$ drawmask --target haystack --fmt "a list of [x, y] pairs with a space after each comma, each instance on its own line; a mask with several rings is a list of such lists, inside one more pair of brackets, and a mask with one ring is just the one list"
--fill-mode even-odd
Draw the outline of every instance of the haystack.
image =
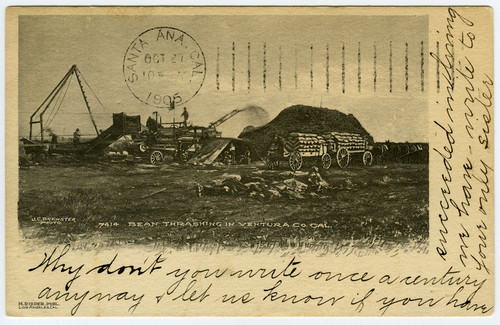
[[282, 110], [277, 117], [265, 125], [257, 128], [246, 130], [239, 135], [239, 138], [245, 139], [251, 142], [261, 156], [264, 156], [274, 136], [277, 135], [283, 137], [287, 137], [289, 133], [310, 133], [322, 135], [333, 132], [342, 132], [359, 134], [368, 137], [369, 141], [373, 142], [371, 135], [367, 132], [356, 118], [351, 114], [345, 114], [337, 110], [333, 110], [324, 108], [300, 105], [295, 105]]

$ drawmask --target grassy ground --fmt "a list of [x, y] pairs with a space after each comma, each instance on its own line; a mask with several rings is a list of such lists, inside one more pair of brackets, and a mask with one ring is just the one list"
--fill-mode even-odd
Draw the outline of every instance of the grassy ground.
[[[249, 249], [264, 250], [283, 249], [320, 250], [325, 253], [347, 254], [349, 247], [373, 250], [416, 250], [425, 252], [428, 239], [428, 165], [350, 166], [346, 171], [335, 168], [321, 172], [331, 188], [303, 199], [250, 197], [246, 194], [203, 194], [199, 197], [196, 191], [198, 185], [208, 185], [225, 173], [259, 177], [277, 182], [293, 177], [286, 169], [269, 171], [257, 166], [234, 167], [205, 170], [164, 165], [160, 169], [144, 165], [131, 166], [124, 163], [64, 164], [50, 163], [20, 169], [19, 221], [21, 230], [26, 239], [46, 243], [71, 243], [87, 249], [104, 246], [145, 244], [171, 248], [206, 249]], [[299, 175], [296, 180], [307, 182], [307, 176]]]

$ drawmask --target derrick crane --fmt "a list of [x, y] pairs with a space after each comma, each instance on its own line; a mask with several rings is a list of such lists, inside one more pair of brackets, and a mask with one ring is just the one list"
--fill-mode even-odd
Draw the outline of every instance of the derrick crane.
[[[40, 124], [40, 130], [41, 140], [43, 143], [44, 137], [44, 132], [51, 120], [48, 123], [45, 127], [43, 116], [55, 100], [54, 115], [58, 112], [70, 83], [73, 75], [75, 75], [91, 120], [97, 136], [99, 135], [99, 131], [95, 122], [83, 85], [82, 80], [91, 91], [92, 90], [81, 74], [76, 65], [73, 65], [41, 104], [30, 117], [30, 132], [29, 139], [32, 140], [33, 134], [33, 124]], [[38, 113], [38, 121], [36, 119]], [[99, 99], [96, 97], [99, 102]], [[50, 120], [50, 113], [49, 118]]]
[[219, 119], [209, 124], [209, 128], [215, 128], [217, 127], [241, 111], [242, 110], [236, 109], [226, 114]]

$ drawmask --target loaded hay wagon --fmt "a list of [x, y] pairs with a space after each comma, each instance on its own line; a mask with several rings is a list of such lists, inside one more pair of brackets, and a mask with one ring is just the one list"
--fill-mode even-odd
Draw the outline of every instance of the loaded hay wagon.
[[374, 148], [369, 143], [367, 139], [359, 134], [343, 132], [329, 132], [323, 136], [331, 148], [331, 149], [336, 155], [338, 165], [342, 168], [346, 168], [349, 164], [351, 160], [351, 155], [362, 155], [362, 161], [365, 166], [370, 166], [373, 162], [373, 155], [371, 151]]
[[292, 171], [300, 170], [306, 160], [320, 166], [324, 169], [330, 169], [334, 157], [339, 167], [343, 168], [347, 168], [351, 160], [351, 154], [362, 154], [362, 161], [364, 165], [371, 165], [373, 161], [373, 156], [370, 150], [372, 149], [367, 140], [359, 134], [351, 133], [330, 132], [324, 135], [320, 135], [309, 133], [290, 133], [286, 139], [275, 137], [268, 151], [267, 158], [267, 164], [270, 169], [278, 168], [280, 161], [285, 160]]
[[327, 142], [320, 136], [315, 134], [301, 133], [290, 133], [284, 145], [283, 156], [288, 159], [288, 164], [291, 170], [295, 171], [300, 169], [302, 167], [304, 159], [312, 160], [326, 169], [330, 168], [332, 162], [332, 158], [328, 152]]

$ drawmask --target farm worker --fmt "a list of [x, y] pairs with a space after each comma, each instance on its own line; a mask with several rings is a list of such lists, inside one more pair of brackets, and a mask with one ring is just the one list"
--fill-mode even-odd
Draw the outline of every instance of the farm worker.
[[177, 155], [179, 162], [179, 163], [183, 163], [183, 153], [182, 142], [180, 141], [178, 141], [177, 146]]
[[311, 185], [316, 187], [318, 192], [319, 191], [327, 186], [328, 188], [328, 183], [323, 179], [319, 172], [319, 171], [318, 167], [314, 166], [313, 166], [311, 171], [308, 175], [308, 181]]
[[275, 134], [272, 140], [270, 147], [270, 151], [274, 151], [278, 150], [279, 141], [278, 136], [279, 135]]
[[223, 157], [224, 164], [226, 165], [230, 164], [231, 159], [231, 155], [229, 150], [226, 149], [224, 152]]
[[79, 143], [80, 141], [81, 134], [79, 128], [76, 128], [75, 132], [73, 134], [73, 142], [75, 145]]
[[275, 134], [273, 138], [270, 146], [268, 151], [278, 155], [281, 155], [283, 148], [284, 142], [283, 144], [283, 139], [278, 136], [278, 134]]
[[51, 136], [51, 145], [56, 145], [58, 142], [58, 136], [53, 132], [52, 131], [49, 135]]
[[240, 160], [240, 163], [249, 164], [251, 163], [251, 152], [248, 150], [246, 150], [244, 154]]
[[236, 149], [233, 143], [231, 141], [230, 146], [230, 150], [229, 150], [230, 152], [232, 164], [235, 164], [236, 152], [235, 154], [236, 150]]
[[198, 183], [197, 182], [196, 191], [197, 196], [199, 199], [202, 195], [203, 187]]
[[184, 119], [184, 126], [187, 127], [187, 123], [189, 116], [189, 114], [186, 107], [184, 107], [183, 114], [182, 112], [181, 117], [185, 118]]
[[58, 137], [54, 132], [50, 131], [49, 136], [51, 136], [51, 141], [49, 147], [49, 155], [52, 155], [52, 151], [57, 145], [58, 141]]

